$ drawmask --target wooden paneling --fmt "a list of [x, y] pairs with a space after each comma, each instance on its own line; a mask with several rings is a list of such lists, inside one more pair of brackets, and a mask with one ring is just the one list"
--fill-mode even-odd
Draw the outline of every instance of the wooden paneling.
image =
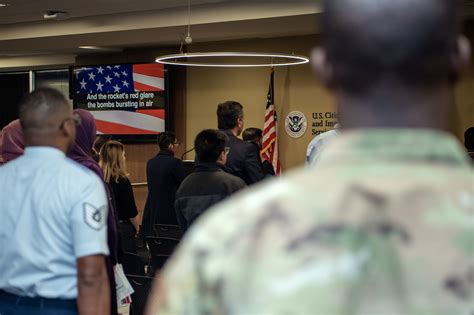
[[[176, 157], [180, 158], [186, 147], [186, 72], [184, 68], [176, 67], [169, 70], [169, 87], [170, 91], [169, 96], [170, 112], [171, 118], [169, 129], [175, 132], [180, 145], [177, 149]], [[145, 142], [143, 143], [125, 143], [126, 150], [127, 166], [131, 181], [133, 184], [146, 182], [146, 167], [147, 161], [156, 155], [160, 151], [156, 142]], [[146, 185], [134, 185], [134, 194], [139, 212], [142, 213], [145, 205], [148, 190]]]

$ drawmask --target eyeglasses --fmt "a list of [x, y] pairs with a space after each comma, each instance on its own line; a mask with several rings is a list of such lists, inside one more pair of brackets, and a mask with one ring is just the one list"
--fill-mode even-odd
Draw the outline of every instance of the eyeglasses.
[[230, 151], [230, 147], [225, 147], [224, 152], [227, 156], [228, 155]]
[[74, 113], [73, 113], [72, 117], [65, 118], [61, 123], [59, 127], [59, 129], [62, 129], [64, 125], [65, 122], [71, 120], [75, 123], [76, 126], [79, 126], [81, 123], [81, 118], [78, 114]]

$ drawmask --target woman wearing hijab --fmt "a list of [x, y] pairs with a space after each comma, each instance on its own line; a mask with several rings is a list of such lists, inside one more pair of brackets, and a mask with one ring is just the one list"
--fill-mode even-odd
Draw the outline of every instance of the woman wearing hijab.
[[3, 164], [15, 159], [22, 155], [23, 155], [25, 147], [23, 138], [23, 134], [21, 125], [19, 119], [16, 119], [3, 128], [0, 138], [0, 164]]
[[[96, 134], [96, 129], [95, 120], [91, 113], [82, 109], [77, 109], [73, 112], [80, 117], [81, 122], [76, 128], [76, 142], [75, 146], [68, 156], [70, 158], [93, 171], [103, 180], [103, 177], [101, 169], [98, 163], [92, 158], [92, 149]], [[107, 221], [108, 233], [108, 242], [110, 254], [106, 260], [106, 264], [109, 278], [111, 297], [111, 314], [117, 314], [117, 308], [116, 287], [113, 267], [117, 262], [117, 229], [114, 210], [110, 192], [107, 185], [105, 184], [109, 200], [109, 208]]]

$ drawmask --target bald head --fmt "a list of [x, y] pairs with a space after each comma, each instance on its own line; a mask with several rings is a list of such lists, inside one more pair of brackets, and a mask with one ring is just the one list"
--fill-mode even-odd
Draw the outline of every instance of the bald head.
[[380, 80], [393, 80], [408, 86], [431, 86], [446, 82], [452, 82], [455, 76], [451, 59], [457, 48], [457, 34], [456, 1], [452, 0], [324, 0], [325, 14], [323, 18], [322, 28], [328, 60], [332, 66], [334, 83], [347, 93], [356, 94], [364, 94]]
[[22, 127], [25, 132], [32, 130], [39, 131], [47, 130], [53, 128], [57, 128], [63, 119], [70, 116], [71, 110], [70, 106], [64, 96], [58, 91], [48, 88], [43, 88], [26, 95], [19, 104], [19, 116]]
[[58, 148], [65, 152], [69, 151], [74, 143], [75, 137], [75, 120], [72, 114], [72, 109], [66, 99], [59, 91], [48, 88], [43, 88], [26, 95], [19, 104], [19, 115], [25, 138], [26, 144], [36, 146], [50, 146]]

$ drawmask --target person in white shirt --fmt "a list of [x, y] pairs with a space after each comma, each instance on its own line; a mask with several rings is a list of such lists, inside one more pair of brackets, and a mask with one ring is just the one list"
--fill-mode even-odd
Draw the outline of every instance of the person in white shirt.
[[104, 256], [109, 253], [106, 236], [107, 201], [104, 187], [97, 175], [66, 157], [65, 153], [74, 145], [76, 126], [80, 121], [73, 114], [71, 107], [61, 93], [52, 89], [39, 89], [26, 96], [19, 105], [19, 114], [26, 146], [24, 155], [0, 167], [0, 211], [2, 215], [0, 222], [0, 314], [65, 314], [110, 314], [110, 300]]
[[307, 148], [306, 159], [306, 165], [311, 166], [315, 164], [324, 148], [334, 138], [338, 136], [339, 130], [339, 123], [334, 125], [334, 129], [328, 131], [320, 134], [314, 137], [313, 139], [309, 144]]

